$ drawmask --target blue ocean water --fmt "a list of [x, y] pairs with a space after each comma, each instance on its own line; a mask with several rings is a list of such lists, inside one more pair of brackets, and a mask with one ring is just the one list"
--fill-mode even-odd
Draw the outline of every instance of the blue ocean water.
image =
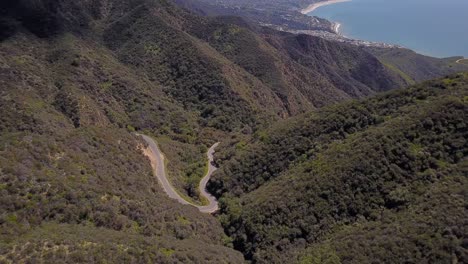
[[353, 0], [349, 2], [344, 2], [321, 7], [308, 14], [320, 17], [342, 24], [340, 31], [345, 36], [358, 39], [397, 44], [414, 50], [420, 53], [436, 57], [464, 56], [468, 58], [468, 0]]

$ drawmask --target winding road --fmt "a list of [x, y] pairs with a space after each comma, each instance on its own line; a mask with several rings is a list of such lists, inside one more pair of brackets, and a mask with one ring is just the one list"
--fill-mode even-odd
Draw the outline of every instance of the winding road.
[[459, 58], [456, 62], [456, 63], [461, 64], [466, 64], [462, 62], [464, 61], [467, 61], [468, 63], [468, 59], [464, 58], [460, 59]]
[[168, 180], [166, 172], [164, 160], [164, 156], [160, 150], [155, 140], [148, 136], [140, 134], [136, 134], [142, 137], [148, 145], [148, 148], [144, 149], [144, 154], [150, 159], [153, 172], [158, 179], [164, 190], [169, 197], [176, 200], [180, 203], [186, 205], [191, 205], [199, 209], [200, 212], [205, 213], [212, 213], [216, 212], [219, 208], [218, 203], [215, 197], [210, 194], [206, 191], [206, 186], [212, 174], [217, 168], [213, 164], [213, 156], [215, 149], [219, 144], [219, 142], [210, 147], [207, 152], [208, 162], [208, 170], [206, 174], [202, 179], [200, 183], [199, 188], [200, 194], [208, 200], [208, 205], [202, 206], [196, 205], [189, 202], [179, 195], [171, 184]]

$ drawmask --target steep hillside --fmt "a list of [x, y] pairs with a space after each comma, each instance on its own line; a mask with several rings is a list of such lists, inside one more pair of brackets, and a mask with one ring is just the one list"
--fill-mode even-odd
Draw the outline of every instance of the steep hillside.
[[116, 53], [121, 61], [144, 72], [151, 80], [155, 80], [163, 85], [167, 94], [179, 102], [187, 109], [197, 111], [204, 120], [203, 125], [227, 131], [238, 130], [244, 126], [255, 127], [258, 117], [280, 114], [283, 108], [280, 101], [268, 88], [248, 74], [231, 63], [206, 44], [183, 31], [183, 23], [194, 23], [190, 18], [182, 17], [183, 13], [179, 13], [171, 7], [162, 10], [156, 3], [150, 3], [138, 6], [125, 16], [114, 22], [104, 31], [103, 35], [106, 46]]
[[[360, 46], [361, 50], [358, 57], [362, 59], [362, 50], [365, 50], [376, 56], [385, 67], [387, 72], [389, 71], [399, 76], [408, 84], [412, 84], [423, 81], [441, 77], [445, 75], [468, 70], [466, 66], [456, 63], [457, 58], [435, 58], [422, 55], [410, 50], [401, 48], [383, 48], [375, 46], [369, 46], [362, 41], [358, 40], [352, 40], [338, 36], [334, 36], [333, 24], [327, 20], [302, 14], [298, 11], [314, 2], [313, 0], [300, 1], [302, 0], [270, 1], [257, 0], [253, 1], [238, 1], [222, 0], [218, 1], [204, 0], [174, 0], [177, 4], [201, 15], [214, 17], [219, 16], [223, 17], [230, 16], [234, 16], [241, 17], [246, 20], [252, 25], [260, 25], [288, 32], [297, 32], [308, 33], [314, 35], [324, 36], [325, 31], [332, 32], [328, 38], [336, 41], [341, 39], [341, 42], [353, 43]], [[345, 56], [337, 58], [342, 60], [348, 57], [346, 54], [340, 54]], [[321, 60], [320, 64], [329, 62], [327, 60]], [[378, 72], [384, 76], [389, 76], [383, 72]], [[376, 75], [367, 73], [367, 77]], [[388, 79], [388, 77], [383, 77], [380, 81], [384, 79]], [[321, 53], [326, 50], [320, 49]], [[377, 69], [382, 67], [378, 64]], [[351, 82], [353, 87], [356, 83]], [[337, 88], [344, 84], [340, 83]], [[391, 78], [394, 81], [399, 79]], [[314, 49], [314, 54], [315, 52], [319, 49]], [[335, 65], [330, 65], [333, 69]], [[320, 56], [313, 59], [317, 60]], [[335, 69], [330, 72], [336, 72]], [[268, 35], [272, 35], [271, 31]], [[369, 70], [370, 66], [365, 70]]]
[[450, 74], [456, 72], [468, 71], [468, 65], [455, 62], [462, 57], [444, 58], [442, 59], [421, 55], [413, 51], [405, 49], [391, 49], [369, 48], [369, 51], [377, 57], [385, 65], [390, 69], [398, 73], [408, 81], [415, 83], [431, 79], [438, 78], [442, 75]]
[[173, 0], [181, 7], [191, 10], [196, 13], [201, 15], [216, 16], [233, 16], [240, 17], [259, 24], [291, 30], [319, 30], [333, 32], [333, 23], [325, 19], [310, 16], [300, 13], [301, 10], [315, 1], [313, 0], [288, 0], [284, 1], [280, 0], [249, 0], [243, 1], [219, 0], [215, 1], [207, 0]]
[[243, 257], [237, 252], [225, 247], [222, 229], [213, 217], [201, 214], [194, 208], [181, 205], [165, 196], [152, 174], [150, 165], [137, 146], [143, 144], [134, 137], [119, 129], [84, 128], [74, 129], [68, 124], [69, 131], [56, 132], [48, 131], [27, 132], [21, 131], [2, 133], [1, 142], [1, 213], [0, 255], [3, 260], [19, 263], [27, 261], [81, 263], [110, 261], [115, 262], [155, 262], [159, 263], [190, 262], [224, 262], [239, 263]]
[[210, 189], [217, 191], [223, 202], [221, 220], [227, 232], [234, 240], [234, 245], [249, 258], [259, 263], [278, 263], [297, 256], [307, 263], [320, 263], [321, 258], [351, 263], [364, 263], [391, 259], [397, 261], [450, 263], [454, 261], [466, 262], [468, 256], [463, 243], [465, 239], [467, 168], [468, 74], [462, 74], [437, 81], [429, 82], [408, 89], [391, 92], [368, 99], [325, 108], [280, 124], [260, 133], [250, 142], [232, 142], [235, 152], [226, 152]]
[[[93, 262], [138, 263], [241, 263], [244, 259], [234, 246], [248, 257], [259, 261], [280, 260], [279, 253], [307, 260], [311, 253], [330, 246], [312, 235], [318, 229], [307, 221], [300, 236], [293, 227], [299, 223], [288, 221], [281, 209], [278, 214], [281, 231], [271, 234], [262, 226], [265, 214], [253, 217], [254, 205], [274, 215], [267, 206], [283, 206], [283, 200], [263, 194], [267, 181], [273, 187], [296, 174], [288, 169], [292, 163], [307, 167], [320, 152], [326, 163], [342, 157], [328, 153], [337, 140], [345, 140], [351, 149], [352, 133], [358, 139], [361, 131], [386, 126], [397, 134], [405, 130], [396, 116], [401, 115], [419, 121], [416, 113], [429, 114], [425, 109], [410, 115], [402, 110], [405, 105], [446, 108], [447, 120], [435, 119], [430, 127], [439, 127], [439, 121], [447, 125], [449, 143], [444, 141], [437, 145], [435, 176], [423, 176], [431, 179], [451, 175], [440, 168], [453, 169], [454, 175], [466, 152], [462, 141], [458, 139], [460, 127], [452, 122], [454, 108], [465, 102], [466, 96], [459, 88], [465, 79], [446, 80], [436, 89], [418, 89], [382, 96], [368, 101], [334, 107], [303, 117], [303, 113], [347, 99], [362, 97], [403, 85], [407, 82], [400, 72], [389, 70], [371, 53], [356, 47], [330, 42], [304, 35], [292, 35], [254, 26], [235, 17], [203, 18], [180, 9], [165, 0], [5, 0], [0, 5], [0, 262], [88, 263]], [[226, 160], [231, 154], [244, 163], [241, 167], [232, 160], [223, 163], [224, 169], [210, 187], [224, 199], [222, 222], [235, 243], [223, 233], [223, 227], [213, 216], [201, 214], [197, 209], [179, 204], [167, 197], [152, 174], [150, 164], [141, 151], [145, 143], [134, 135], [135, 131], [156, 137], [167, 159], [170, 179], [182, 194], [200, 202], [195, 186], [204, 171], [206, 146], [218, 140], [235, 142], [237, 148], [224, 153]], [[335, 220], [353, 223], [359, 214], [368, 217], [364, 201], [353, 209], [343, 208], [354, 213]], [[324, 233], [334, 227], [328, 210], [315, 218], [324, 226]], [[282, 128], [265, 130], [272, 123], [297, 115]], [[348, 249], [348, 233], [332, 233]], [[300, 179], [315, 185], [308, 172], [298, 170]], [[345, 172], [354, 170], [352, 163], [334, 176], [339, 182]], [[460, 259], [458, 240], [451, 244], [455, 256]], [[255, 137], [251, 148], [238, 140]], [[236, 213], [236, 199], [242, 201], [243, 214]], [[428, 127], [414, 127], [414, 140], [422, 136], [417, 132]], [[425, 141], [411, 148], [418, 151], [426, 146]], [[301, 221], [303, 208], [294, 212]], [[458, 230], [450, 230], [451, 234], [458, 238]], [[361, 229], [348, 230], [357, 236]], [[398, 139], [390, 138], [388, 144], [392, 145]], [[444, 195], [440, 188], [433, 195]], [[336, 198], [326, 208], [335, 206]], [[350, 188], [343, 188], [342, 192], [348, 194]], [[256, 195], [273, 200], [257, 199]], [[418, 184], [419, 174], [414, 179]]]
[[[202, 18], [181, 12], [174, 15], [163, 13], [159, 16], [148, 15], [152, 9], [146, 5], [133, 10], [129, 15], [114, 23], [104, 33], [105, 42], [124, 62], [140, 68], [150, 76], [168, 87], [167, 92], [190, 109], [201, 111], [201, 115], [210, 119], [208, 125], [225, 130], [233, 130], [244, 122], [253, 128], [256, 121], [252, 116], [252, 112], [266, 113], [282, 117], [293, 115], [345, 99], [365, 96], [380, 90], [401, 87], [406, 84], [400, 76], [388, 70], [373, 56], [366, 52], [351, 46], [328, 42], [305, 35], [299, 37], [270, 30], [263, 31], [241, 20], [221, 18]], [[227, 125], [225, 119], [227, 115], [231, 117]]]
[[319, 107], [345, 99], [365, 96], [383, 90], [405, 86], [405, 81], [396, 74], [388, 70], [372, 55], [355, 47], [329, 42], [316, 37], [305, 35], [296, 35], [280, 32], [266, 28], [261, 28], [251, 25], [240, 19], [231, 17], [223, 17], [190, 27], [191, 31], [199, 37], [205, 40], [225, 56], [259, 79], [276, 93], [286, 104], [290, 113], [294, 115], [301, 112], [309, 103], [314, 107]]
[[0, 57], [1, 71], [0, 112], [0, 173], [1, 211], [0, 216], [0, 253], [2, 261], [20, 262], [64, 262], [68, 263], [113, 262], [155, 262], [159, 263], [190, 262], [242, 262], [242, 255], [226, 247], [222, 228], [213, 217], [200, 214], [196, 209], [181, 205], [166, 197], [152, 174], [150, 164], [141, 151], [143, 143], [130, 133], [132, 125], [153, 133], [164, 133], [183, 139], [191, 135], [181, 129], [185, 126], [193, 129], [198, 127], [196, 120], [165, 96], [159, 87], [150, 85], [148, 81], [113, 58], [110, 52], [68, 34], [51, 40], [37, 39], [28, 35], [20, 34], [2, 42]]
[[[105, 23], [88, 16], [86, 6], [76, 2], [45, 2], [35, 1], [32, 10], [44, 16], [45, 22], [38, 21], [33, 25], [22, 19], [24, 5], [33, 2], [17, 2], [8, 17], [2, 16], [3, 21], [8, 21], [9, 31], [0, 46], [0, 188], [1, 195], [0, 224], [0, 260], [14, 263], [29, 262], [51, 262], [80, 263], [103, 262], [200, 263], [243, 262], [242, 255], [228, 247], [221, 227], [213, 216], [201, 214], [195, 208], [180, 205], [166, 196], [153, 176], [149, 162], [140, 150], [144, 143], [131, 134], [135, 128], [154, 135], [165, 135], [176, 141], [202, 145], [204, 138], [197, 135], [204, 131], [202, 118], [198, 112], [187, 110], [164, 90], [161, 83], [151, 79], [142, 72], [123, 63], [100, 41], [99, 32]], [[122, 2], [115, 1], [108, 17], [113, 17], [128, 7]], [[84, 17], [83, 23], [74, 21]]]
[[[2, 34], [1, 52], [8, 77], [3, 80], [6, 91], [26, 97], [21, 91], [30, 89], [70, 120], [75, 128], [88, 126], [113, 127], [141, 130], [154, 135], [166, 137], [164, 149], [172, 159], [169, 167], [175, 186], [197, 201], [197, 193], [193, 191], [193, 185], [202, 175], [204, 161], [198, 151], [227, 133], [249, 134], [275, 121], [346, 99], [365, 96], [379, 91], [402, 86], [406, 83], [399, 75], [387, 70], [374, 56], [357, 48], [325, 41], [305, 35], [296, 36], [258, 27], [234, 17], [214, 18], [199, 17], [178, 8], [166, 1], [139, 0], [85, 1], [21, 1], [4, 1], [0, 23]], [[24, 78], [34, 80], [35, 84], [23, 82]], [[176, 150], [182, 148], [190, 150], [183, 153]]]

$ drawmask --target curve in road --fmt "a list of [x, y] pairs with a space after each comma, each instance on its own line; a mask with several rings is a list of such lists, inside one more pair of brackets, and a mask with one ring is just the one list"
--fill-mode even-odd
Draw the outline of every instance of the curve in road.
[[164, 190], [169, 197], [176, 200], [180, 203], [186, 205], [191, 205], [199, 209], [200, 212], [205, 213], [212, 213], [216, 212], [219, 208], [218, 203], [215, 197], [210, 194], [206, 191], [206, 186], [212, 174], [217, 168], [213, 164], [213, 156], [215, 149], [219, 144], [219, 142], [210, 147], [207, 153], [208, 161], [208, 170], [206, 174], [202, 179], [200, 183], [199, 188], [200, 194], [204, 197], [209, 201], [208, 205], [202, 206], [196, 205], [189, 202], [180, 196], [175, 190], [168, 180], [165, 168], [164, 157], [157, 144], [155, 140], [148, 136], [140, 134], [136, 134], [142, 137], [148, 145], [148, 148], [144, 149], [144, 154], [150, 159], [153, 172], [158, 179]]
[[462, 62], [464, 61], [467, 61], [468, 63], [468, 59], [464, 58], [460, 59], [459, 58], [456, 62], [456, 63], [461, 64], [466, 64]]

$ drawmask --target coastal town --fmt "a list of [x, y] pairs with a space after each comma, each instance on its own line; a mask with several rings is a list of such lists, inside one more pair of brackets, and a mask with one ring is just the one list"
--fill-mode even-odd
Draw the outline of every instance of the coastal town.
[[[287, 30], [287, 32], [298, 34], [306, 34], [314, 36], [320, 37], [327, 40], [334, 41], [342, 43], [346, 43], [357, 46], [373, 47], [382, 48], [403, 48], [402, 46], [391, 44], [380, 42], [375, 42], [363, 40], [349, 38], [340, 34], [337, 29], [333, 34], [327, 31], [319, 30]], [[335, 28], [338, 28], [339, 24], [337, 23]]]
[[323, 1], [317, 0], [260, 0], [256, 1], [242, 0], [198, 0], [198, 5], [203, 4], [200, 8], [211, 10], [215, 13], [221, 14], [225, 13], [245, 18], [248, 20], [257, 22], [259, 25], [272, 28], [281, 31], [299, 34], [306, 34], [319, 37], [327, 40], [359, 46], [385, 48], [399, 48], [400, 46], [384, 43], [373, 42], [369, 41], [350, 38], [340, 34], [340, 23], [334, 22], [308, 14], [318, 8], [327, 5], [343, 2], [347, 2], [352, 0], [328, 0]]
[[[357, 46], [373, 47], [382, 48], [403, 48], [397, 45], [379, 42], [375, 42], [369, 41], [350, 38], [345, 36], [340, 33], [341, 24], [337, 22], [331, 22], [330, 20], [329, 30], [316, 30], [312, 29], [308, 30], [294, 29], [286, 28], [279, 26], [271, 25], [263, 25], [266, 26], [272, 27], [278, 30], [284, 31], [296, 34], [306, 34], [323, 38], [324, 39], [337, 42], [346, 43]], [[300, 10], [300, 14], [307, 15], [319, 8], [323, 6], [339, 3], [348, 2], [353, 0], [326, 0], [310, 4], [305, 8]], [[314, 16], [309, 16], [313, 19], [319, 19]]]

